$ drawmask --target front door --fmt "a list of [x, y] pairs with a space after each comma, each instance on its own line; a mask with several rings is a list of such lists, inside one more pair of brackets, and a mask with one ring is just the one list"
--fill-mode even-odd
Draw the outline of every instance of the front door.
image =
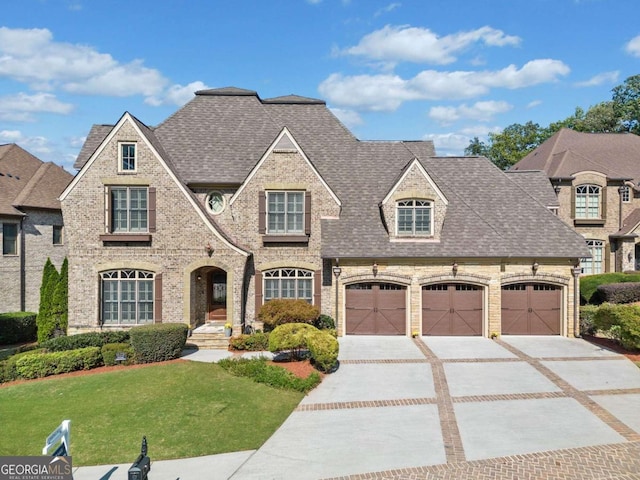
[[226, 272], [219, 270], [214, 270], [208, 274], [208, 290], [207, 294], [208, 312], [208, 321], [225, 321], [227, 317], [227, 276]]

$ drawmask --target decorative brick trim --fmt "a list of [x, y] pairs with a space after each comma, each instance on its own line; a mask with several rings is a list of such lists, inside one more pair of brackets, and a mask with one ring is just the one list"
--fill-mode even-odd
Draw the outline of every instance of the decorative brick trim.
[[308, 411], [335, 410], [345, 409], [368, 408], [394, 407], [399, 406], [425, 405], [434, 404], [437, 404], [436, 398], [415, 398], [411, 399], [404, 399], [382, 400], [364, 401], [340, 402], [309, 404], [299, 405], [294, 411]]

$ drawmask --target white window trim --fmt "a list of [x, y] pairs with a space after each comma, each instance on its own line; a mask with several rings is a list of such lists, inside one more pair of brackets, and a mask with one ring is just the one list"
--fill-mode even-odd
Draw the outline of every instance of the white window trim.
[[[114, 326], [123, 325], [141, 325], [154, 323], [155, 308], [156, 304], [155, 291], [155, 276], [154, 272], [144, 270], [123, 268], [125, 269], [108, 270], [100, 273], [100, 292], [101, 296], [100, 309], [100, 321], [102, 325]], [[122, 320], [122, 310], [121, 306], [123, 302], [121, 288], [121, 282], [129, 278], [136, 282], [135, 300], [136, 308], [136, 318], [135, 322], [126, 322]], [[117, 321], [105, 321], [104, 314], [105, 299], [104, 298], [104, 285], [106, 281], [112, 281], [118, 283], [117, 302], [118, 306]], [[138, 287], [138, 281], [150, 281], [151, 285], [152, 301], [151, 309], [152, 319], [144, 321], [138, 321], [139, 315], [139, 306], [140, 300], [138, 296], [139, 292]], [[134, 272], [134, 277], [123, 277], [123, 272]], [[117, 275], [114, 278], [109, 276], [113, 274]]]
[[[126, 174], [137, 173], [138, 165], [138, 148], [137, 142], [133, 141], [122, 141], [118, 143], [118, 172]], [[134, 169], [125, 169], [123, 163], [123, 146], [134, 145]]]
[[[227, 201], [222, 191], [216, 190], [209, 192], [206, 196], [205, 201], [205, 205], [208, 212], [213, 215], [218, 215], [222, 213], [226, 209]], [[210, 206], [210, 200], [213, 195], [220, 195], [222, 202], [222, 206], [219, 211], [214, 211]]]
[[[398, 199], [395, 203], [395, 220], [396, 218], [395, 227], [396, 225], [395, 232], [397, 237], [402, 238], [426, 238], [433, 237], [434, 233], [434, 201], [430, 199], [418, 198], [408, 198], [404, 199]], [[414, 215], [412, 226], [412, 233], [408, 233], [400, 232], [399, 224], [400, 220], [399, 211], [401, 202], [406, 202], [411, 200], [415, 204], [411, 208], [413, 209]], [[429, 232], [415, 233], [415, 212], [417, 207], [415, 202], [424, 202], [428, 203], [428, 209], [430, 213], [429, 216]]]
[[[587, 257], [580, 258], [580, 264], [583, 270], [583, 274], [588, 275], [604, 273], [605, 257], [604, 259], [605, 251], [605, 243], [603, 240], [593, 239], [586, 239], [586, 243], [588, 248], [592, 254], [591, 258]], [[595, 250], [600, 250], [600, 259], [596, 262]], [[598, 271], [593, 267], [598, 266]]]
[[[145, 233], [149, 233], [149, 186], [129, 185], [119, 185], [110, 187], [110, 190], [108, 198], [109, 211], [108, 213], [111, 217], [111, 232], [107, 233], [119, 234], [134, 233], [132, 234]], [[146, 229], [142, 230], [131, 230], [131, 190], [133, 189], [146, 190]], [[125, 229], [117, 230], [115, 225], [116, 221], [115, 214], [116, 210], [113, 206], [113, 196], [115, 190], [126, 190], [127, 194], [127, 228]]]
[[632, 196], [631, 189], [628, 185], [624, 185], [623, 187], [624, 189], [622, 193], [622, 202], [625, 203], [630, 203], [631, 201]]
[[[575, 210], [574, 214], [576, 219], [602, 219], [602, 215], [603, 187], [599, 185], [593, 184], [584, 184], [576, 186], [575, 194]], [[597, 188], [598, 190], [597, 194], [588, 192], [580, 195], [585, 195], [585, 207], [584, 205], [585, 212], [584, 216], [578, 216], [578, 188], [584, 187], [588, 189], [592, 187]], [[597, 195], [598, 201], [598, 211], [596, 216], [589, 216], [589, 198]]]
[[[314, 291], [315, 286], [314, 277], [315, 273], [313, 271], [301, 268], [288, 268], [284, 267], [263, 271], [262, 273], [263, 303], [273, 299], [301, 299], [307, 301], [313, 305], [315, 292]], [[310, 280], [311, 284], [310, 294], [311, 294], [309, 299], [302, 297], [275, 297], [268, 299], [266, 294], [267, 290], [267, 281], [275, 279], [281, 280], [284, 279], [292, 279], [296, 281], [296, 296], [298, 292], [298, 280]], [[287, 277], [282, 276], [282, 271], [286, 271], [284, 270], [295, 271], [295, 275]], [[270, 276], [268, 275], [278, 272], [277, 276]], [[280, 283], [280, 294], [282, 291]], [[304, 272], [304, 275], [303, 275], [299, 272]]]

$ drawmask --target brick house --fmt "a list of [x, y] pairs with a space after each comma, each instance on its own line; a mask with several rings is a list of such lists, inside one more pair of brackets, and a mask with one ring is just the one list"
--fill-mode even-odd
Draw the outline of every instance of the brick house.
[[[79, 173], [61, 196], [70, 253], [69, 332], [122, 327], [148, 322], [184, 322], [193, 327], [212, 322], [231, 322], [237, 334], [245, 322], [253, 320], [263, 303], [271, 298], [301, 298], [319, 306], [322, 312], [338, 319], [339, 334], [489, 335], [493, 332], [573, 335], [576, 327], [577, 259], [588, 254], [582, 239], [546, 208], [552, 189], [541, 173], [506, 175], [484, 158], [436, 157], [431, 141], [366, 142], [356, 139], [332, 114], [323, 101], [295, 96], [261, 99], [256, 92], [234, 88], [197, 91], [194, 99], [153, 129], [126, 112], [115, 125], [95, 125], [76, 160]], [[541, 188], [524, 188], [514, 178], [526, 177]]]
[[614, 271], [627, 271], [640, 269], [640, 191], [640, 137], [634, 134], [582, 133], [567, 129], [561, 129], [510, 169], [514, 171], [543, 170], [557, 192], [558, 216], [584, 238], [592, 256], [581, 259], [581, 266], [585, 275]]
[[64, 236], [62, 214], [58, 196], [74, 177], [62, 168], [50, 162], [45, 163], [15, 144], [0, 145], [0, 239], [2, 243], [2, 254], [0, 258], [0, 312], [27, 311], [38, 312], [40, 290], [43, 268], [47, 258], [59, 269], [67, 253]]

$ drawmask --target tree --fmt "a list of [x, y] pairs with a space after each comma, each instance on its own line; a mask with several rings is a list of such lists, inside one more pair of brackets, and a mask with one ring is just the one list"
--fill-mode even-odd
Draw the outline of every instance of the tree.
[[616, 86], [612, 91], [613, 109], [617, 118], [619, 118], [625, 130], [632, 133], [640, 134], [640, 75], [636, 75], [627, 78], [622, 85]]
[[59, 279], [59, 275], [55, 267], [48, 257], [43, 270], [43, 275], [40, 290], [40, 302], [38, 314], [36, 319], [37, 329], [37, 334], [38, 342], [42, 342], [52, 337], [55, 329], [56, 323], [53, 314], [53, 302], [54, 292]]
[[68, 323], [68, 261], [65, 256], [60, 272], [58, 280], [55, 286], [53, 297], [52, 313], [55, 324], [54, 329], [54, 336], [66, 335]]
[[613, 101], [606, 101], [597, 104], [589, 108], [579, 126], [578, 131], [594, 133], [612, 133], [624, 131], [621, 120], [616, 114]]
[[512, 124], [505, 128], [501, 133], [489, 133], [489, 145], [487, 153], [487, 157], [502, 170], [505, 170], [520, 160], [540, 144], [543, 137], [543, 131], [538, 124], [530, 121], [525, 124]]
[[469, 145], [464, 149], [464, 154], [468, 156], [487, 156], [488, 147], [484, 142], [480, 141], [476, 135], [471, 141]]

